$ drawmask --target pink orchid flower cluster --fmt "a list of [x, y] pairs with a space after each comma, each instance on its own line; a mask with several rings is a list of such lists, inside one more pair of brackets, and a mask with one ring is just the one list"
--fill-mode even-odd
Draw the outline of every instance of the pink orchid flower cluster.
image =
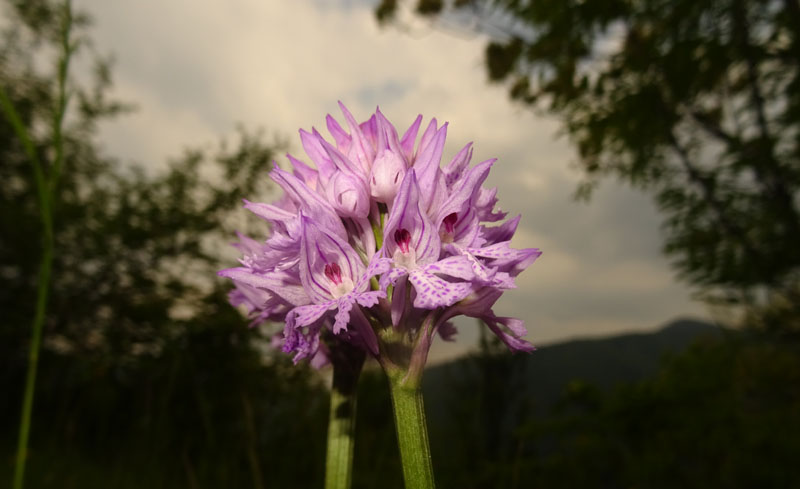
[[294, 354], [295, 361], [324, 356], [325, 348], [321, 335], [331, 333], [379, 357], [384, 329], [412, 339], [425, 335], [425, 357], [434, 332], [449, 340], [456, 331], [450, 320], [459, 314], [481, 319], [511, 350], [528, 351], [534, 349], [523, 337], [527, 331], [519, 319], [496, 316], [491, 307], [504, 291], [515, 287], [514, 278], [542, 254], [538, 249], [514, 249], [509, 245], [520, 219], [519, 215], [498, 225], [507, 215], [496, 209], [496, 190], [482, 187], [495, 160], [487, 160], [470, 167], [472, 144], [467, 144], [444, 167], [440, 165], [448, 127], [432, 119], [416, 144], [423, 116], [418, 116], [401, 138], [379, 109], [366, 121], [359, 124], [341, 102], [347, 130], [328, 114], [326, 122], [334, 143], [328, 141], [316, 130], [299, 132], [303, 147], [316, 169], [288, 154], [292, 172], [275, 167], [269, 175], [285, 194], [274, 204], [245, 202], [245, 207], [270, 223], [271, 235], [263, 242], [240, 235], [236, 245], [243, 254], [239, 267], [219, 271], [236, 285], [229, 298], [234, 305], [245, 305], [254, 322], [272, 321], [286, 323], [281, 340], [283, 351]]

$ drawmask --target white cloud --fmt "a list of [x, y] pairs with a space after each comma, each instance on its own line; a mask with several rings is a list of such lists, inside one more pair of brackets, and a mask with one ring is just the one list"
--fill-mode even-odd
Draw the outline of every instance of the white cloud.
[[[139, 103], [139, 111], [104, 128], [103, 136], [110, 151], [125, 158], [153, 163], [179, 153], [181, 146], [207, 141], [231, 132], [237, 122], [292, 136], [293, 153], [301, 153], [295, 130], [314, 126], [324, 131], [326, 112], [338, 116], [337, 100], [342, 99], [359, 118], [366, 118], [377, 104], [402, 132], [418, 113], [450, 122], [446, 159], [470, 140], [475, 142], [475, 160], [499, 157], [488, 183], [499, 187], [501, 208], [525, 215], [515, 245], [523, 247], [541, 247], [546, 254], [519, 280], [520, 287], [500, 300], [498, 314], [520, 314], [531, 326], [531, 339], [547, 342], [578, 335], [651, 327], [678, 315], [700, 312], [698, 305], [688, 302], [686, 288], [677, 284], [659, 252], [658, 217], [647, 199], [608, 181], [589, 206], [570, 201], [579, 174], [568, 166], [575, 156], [564, 139], [556, 139], [557, 122], [540, 118], [509, 103], [504, 87], [488, 85], [482, 65], [483, 38], [464, 39], [435, 31], [419, 36], [377, 26], [369, 2], [347, 2], [232, 0], [228, 2], [84, 0], [77, 2], [95, 14], [97, 46], [117, 55], [118, 94]], [[467, 346], [476, 334], [465, 332]]]

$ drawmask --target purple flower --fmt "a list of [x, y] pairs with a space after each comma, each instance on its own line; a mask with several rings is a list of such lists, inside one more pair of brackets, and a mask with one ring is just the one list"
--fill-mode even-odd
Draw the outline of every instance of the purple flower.
[[[327, 115], [326, 126], [333, 139], [328, 141], [315, 129], [300, 132], [301, 143], [312, 165], [287, 154], [292, 172], [275, 168], [269, 175], [285, 193], [274, 205], [245, 201], [245, 208], [269, 222], [271, 233], [263, 242], [239, 235], [240, 266], [218, 272], [233, 280], [235, 288], [230, 294], [231, 303], [246, 309], [254, 324], [266, 321], [285, 323], [280, 348], [295, 355], [296, 361], [306, 358], [324, 359], [328, 352], [321, 339], [324, 331], [359, 346], [385, 364], [405, 365], [413, 370], [421, 368], [435, 331], [448, 340], [456, 333], [450, 319], [461, 314], [481, 319], [511, 350], [530, 351], [533, 347], [523, 338], [527, 332], [520, 320], [495, 315], [491, 308], [504, 291], [515, 287], [514, 278], [541, 254], [537, 249], [516, 250], [509, 245], [520, 220], [519, 216], [495, 225], [507, 215], [496, 209], [497, 191], [482, 187], [495, 160], [488, 160], [470, 167], [472, 144], [468, 144], [442, 167], [442, 156], [448, 128], [432, 119], [419, 137], [423, 117], [419, 115], [402, 136], [379, 110], [362, 124], [341, 104], [345, 125]], [[405, 343], [409, 348], [389, 348], [392, 343]], [[396, 358], [399, 350], [409, 357]]]
[[[424, 210], [416, 177], [416, 172], [413, 168], [405, 177], [396, 196], [385, 227], [383, 240], [384, 244], [383, 253], [386, 257], [391, 257], [393, 269], [381, 278], [381, 288], [386, 289], [389, 283], [396, 285], [398, 280], [407, 276], [413, 285], [416, 297], [413, 303], [414, 307], [421, 309], [433, 309], [450, 306], [468, 295], [473, 289], [470, 263], [460, 256], [443, 256], [440, 238], [436, 229]], [[404, 306], [405, 294], [394, 294], [393, 305], [399, 301], [399, 308]], [[447, 280], [439, 275], [445, 275], [455, 280]]]
[[[312, 219], [301, 215], [301, 244], [299, 273], [301, 282], [311, 299], [313, 304], [299, 306], [291, 310], [286, 316], [286, 330], [291, 333], [318, 322], [323, 315], [330, 311], [336, 311], [335, 318], [332, 328], [335, 335], [347, 331], [347, 326], [351, 321], [351, 311], [355, 304], [368, 308], [377, 304], [378, 300], [386, 296], [385, 292], [380, 290], [374, 291], [369, 290], [369, 280], [376, 275], [386, 272], [389, 268], [388, 260], [375, 256], [369, 266], [365, 267], [361, 259], [355, 251], [347, 242], [335, 235], [319, 227]], [[377, 339], [369, 324], [358, 318], [352, 322], [356, 327], [350, 334], [359, 338], [360, 342], [374, 354], [378, 353]], [[284, 346], [285, 351], [290, 352], [293, 348]]]

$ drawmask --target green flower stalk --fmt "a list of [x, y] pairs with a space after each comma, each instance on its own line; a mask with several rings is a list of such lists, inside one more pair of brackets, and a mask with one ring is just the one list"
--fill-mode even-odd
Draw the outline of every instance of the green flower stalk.
[[354, 443], [355, 435], [357, 384], [366, 355], [364, 351], [349, 344], [333, 338], [335, 345], [330, 348], [330, 360], [333, 367], [333, 374], [330, 403], [325, 480], [325, 489], [349, 489], [351, 485]]
[[427, 424], [421, 387], [422, 373], [432, 337], [432, 327], [436, 318], [435, 312], [431, 312], [424, 320], [415, 338], [397, 331], [393, 328], [385, 328], [381, 337], [383, 349], [380, 358], [380, 363], [389, 381], [394, 416], [405, 484], [407, 489], [426, 489], [435, 487], [432, 463], [427, 432]]

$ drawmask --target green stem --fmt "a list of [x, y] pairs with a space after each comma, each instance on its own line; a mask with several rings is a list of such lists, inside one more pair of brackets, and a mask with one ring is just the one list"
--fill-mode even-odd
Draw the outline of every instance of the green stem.
[[39, 277], [36, 308], [32, 329], [32, 336], [29, 349], [28, 366], [22, 408], [13, 485], [13, 489], [22, 489], [23, 487], [28, 448], [28, 444], [33, 406], [39, 354], [43, 327], [46, 311], [53, 254], [53, 248], [52, 239], [45, 241]]
[[53, 205], [56, 199], [56, 189], [64, 156], [63, 145], [63, 124], [68, 102], [68, 97], [66, 84], [70, 58], [75, 49], [70, 40], [72, 24], [72, 12], [70, 0], [65, 0], [60, 37], [62, 50], [58, 65], [57, 94], [52, 123], [54, 159], [49, 174], [46, 174], [28, 130], [5, 89], [0, 86], [0, 108], [6, 118], [11, 124], [33, 168], [39, 203], [42, 228], [42, 250], [37, 287], [36, 308], [32, 325], [32, 334], [29, 348], [28, 363], [20, 419], [20, 425], [13, 481], [13, 489], [23, 489], [26, 465], [40, 349], [42, 340], [42, 331], [46, 317], [54, 252], [53, 221]]
[[338, 342], [332, 347], [331, 358], [333, 366], [333, 382], [331, 391], [327, 448], [325, 480], [325, 489], [349, 489], [351, 484], [356, 415], [356, 398], [357, 384], [364, 361], [365, 355], [363, 351], [343, 342]]
[[396, 428], [406, 489], [433, 489], [435, 486], [427, 430], [426, 420], [421, 389], [419, 382], [405, 382], [406, 375], [397, 372], [389, 377]]
[[54, 158], [50, 178], [50, 192], [55, 195], [64, 157], [63, 130], [64, 120], [69, 100], [69, 94], [67, 88], [67, 79], [72, 55], [77, 47], [71, 40], [71, 33], [73, 18], [71, 0], [65, 0], [60, 33], [60, 39], [61, 55], [58, 62], [57, 77], [57, 97], [54, 109], [52, 122]]

